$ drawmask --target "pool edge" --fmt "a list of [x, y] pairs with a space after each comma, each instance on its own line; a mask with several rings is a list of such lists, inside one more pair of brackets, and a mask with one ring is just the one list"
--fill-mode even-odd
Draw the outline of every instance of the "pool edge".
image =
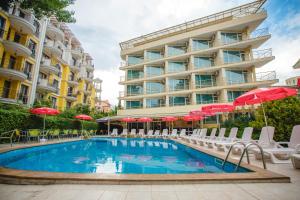
[[[196, 183], [245, 183], [278, 182], [283, 183], [281, 182], [290, 183], [290, 177], [286, 176], [251, 165], [242, 162], [241, 166], [252, 171], [247, 173], [230, 173], [208, 174], [210, 173], [202, 174], [93, 174], [71, 173], [43, 172], [38, 171], [18, 170], [0, 167], [0, 183], [13, 184], [167, 184]], [[224, 159], [223, 155], [212, 152], [198, 146], [179, 140], [172, 139], [174, 141], [215, 157], [220, 159]], [[0, 153], [2, 153], [13, 150], [26, 148], [30, 147], [48, 145], [66, 142], [81, 141], [77, 139], [78, 140], [58, 141], [49, 143], [26, 145], [27, 146], [0, 149]], [[229, 159], [229, 162], [234, 163], [237, 161]]]

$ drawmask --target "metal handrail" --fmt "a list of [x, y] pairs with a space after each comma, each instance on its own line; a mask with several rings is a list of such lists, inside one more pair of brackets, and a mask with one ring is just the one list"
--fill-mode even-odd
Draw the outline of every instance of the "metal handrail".
[[247, 155], [248, 155], [248, 149], [249, 147], [254, 145], [255, 146], [259, 148], [261, 155], [264, 169], [268, 169], [266, 168], [266, 164], [264, 158], [264, 153], [262, 147], [258, 144], [254, 142], [249, 142], [251, 143], [248, 143], [244, 149], [243, 153], [242, 153], [238, 164], [235, 169], [236, 172], [240, 166], [241, 163], [244, 155], [246, 151]]
[[[232, 149], [235, 145], [240, 144], [244, 146], [245, 149], [246, 145], [245, 143], [241, 141], [236, 141], [238, 142], [233, 143], [230, 148], [227, 154], [225, 159], [224, 160], [222, 166], [222, 168], [223, 170], [228, 159]], [[246, 152], [247, 154], [247, 161], [249, 165], [250, 163], [250, 161], [248, 151]]]

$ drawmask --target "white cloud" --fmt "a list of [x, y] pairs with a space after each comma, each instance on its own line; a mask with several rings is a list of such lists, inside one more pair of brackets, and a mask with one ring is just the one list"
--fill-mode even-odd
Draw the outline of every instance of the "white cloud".
[[[234, 7], [251, 1], [247, 0], [233, 0], [229, 1], [221, 0], [152, 0], [148, 1], [134, 0], [77, 0], [71, 8], [75, 10], [77, 23], [70, 26], [81, 42], [86, 51], [93, 56], [96, 69], [96, 77], [103, 79], [103, 99], [108, 99], [114, 104], [118, 103], [117, 97], [122, 87], [118, 85], [119, 77], [124, 73], [118, 70], [120, 59], [120, 52], [119, 43], [126, 40], [164, 28], [188, 21]], [[259, 71], [275, 70], [280, 78], [285, 78], [293, 74], [292, 66], [300, 56], [298, 51], [300, 44], [300, 37], [299, 30], [292, 39], [289, 35], [282, 34], [279, 30], [283, 28], [293, 31], [299, 27], [299, 23], [300, 13], [289, 17], [292, 20], [282, 22], [282, 24], [273, 24], [268, 21], [274, 27], [271, 31], [272, 35], [272, 39], [264, 46], [273, 48], [273, 53], [277, 58]]]

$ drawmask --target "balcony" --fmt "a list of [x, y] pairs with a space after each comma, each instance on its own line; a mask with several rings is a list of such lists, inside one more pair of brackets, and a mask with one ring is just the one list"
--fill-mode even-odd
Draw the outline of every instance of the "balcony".
[[46, 39], [44, 45], [44, 51], [49, 54], [57, 57], [61, 57], [63, 52], [62, 47], [61, 49], [62, 44], [58, 41], [54, 41], [52, 40]]
[[94, 71], [94, 65], [88, 64], [86, 65], [85, 66], [87, 71], [91, 72]]
[[32, 52], [29, 48], [24, 45], [20, 43], [15, 42], [15, 41], [4, 40], [2, 41], [4, 46], [6, 50], [6, 51], [11, 52], [17, 56], [27, 57], [25, 58], [27, 58], [31, 56]]
[[93, 75], [92, 74], [88, 75], [86, 73], [83, 77], [84, 80], [90, 83], [93, 82]]
[[216, 86], [216, 81], [215, 79], [212, 79], [208, 80], [202, 80], [196, 81], [195, 88], [197, 89], [201, 88], [212, 87]]
[[25, 71], [15, 70], [17, 69], [4, 68], [0, 67], [0, 72], [1, 76], [8, 78], [12, 80], [16, 80], [23, 81], [27, 79], [28, 77], [29, 79], [29, 75], [24, 72]]
[[76, 63], [74, 64], [69, 65], [71, 71], [74, 72], [79, 72], [80, 70], [80, 65]]
[[78, 79], [74, 78], [70, 78], [69, 76], [68, 83], [68, 84], [74, 86], [78, 86], [79, 82], [78, 84]]
[[72, 48], [71, 51], [72, 56], [77, 59], [80, 59], [82, 57], [82, 53], [83, 53], [82, 49], [78, 48]]
[[[9, 19], [12, 27], [13, 27], [19, 32], [26, 33], [24, 34], [29, 34], [31, 35], [35, 33], [36, 29], [36, 28], [33, 23], [34, 23], [34, 16], [31, 14], [26, 14], [23, 18], [20, 14], [16, 13], [9, 15]], [[18, 10], [16, 10], [16, 12], [20, 11]]]
[[48, 36], [53, 39], [61, 41], [63, 41], [64, 37], [64, 33], [60, 28], [56, 26], [51, 23], [49, 23], [47, 27], [47, 33], [46, 31], [47, 36]]
[[47, 79], [40, 79], [38, 80], [37, 89], [40, 91], [48, 93], [48, 92], [53, 93], [57, 93], [58, 91], [58, 87], [54, 86], [54, 85], [49, 83]]
[[19, 91], [21, 90], [14, 90], [10, 88], [1, 87], [0, 90], [0, 101], [6, 103], [14, 103], [27, 104], [28, 100], [28, 96], [27, 94], [23, 94]]
[[66, 98], [67, 100], [72, 101], [72, 102], [77, 101], [77, 96], [76, 92], [68, 92]]
[[42, 72], [49, 73], [47, 74], [53, 73], [57, 75], [60, 73], [60, 69], [56, 67], [51, 64], [51, 59], [43, 59], [41, 60], [40, 71]]
[[170, 107], [177, 106], [181, 106], [190, 105], [190, 99], [186, 97], [170, 97], [169, 101], [169, 105]]

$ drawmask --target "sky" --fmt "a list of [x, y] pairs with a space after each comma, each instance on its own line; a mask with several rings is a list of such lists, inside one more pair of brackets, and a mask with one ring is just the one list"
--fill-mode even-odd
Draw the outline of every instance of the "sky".
[[[119, 43], [139, 36], [171, 26], [202, 17], [253, 1], [250, 0], [76, 0], [75, 4], [69, 7], [75, 11], [75, 17], [78, 22], [69, 25], [76, 36], [81, 42], [84, 49], [94, 58], [95, 70], [95, 76], [103, 80], [102, 91], [102, 99], [107, 99], [115, 106], [118, 102], [119, 91], [123, 91], [123, 87], [118, 84], [121, 76], [125, 73], [119, 70], [121, 60]], [[276, 71], [277, 78], [280, 80], [280, 84], [283, 84], [285, 79], [292, 76], [300, 75], [300, 70], [294, 70], [292, 67], [300, 57], [300, 0], [268, 0], [263, 7], [268, 11], [268, 18], [261, 24], [259, 28], [263, 28], [267, 27], [273, 36], [259, 49], [272, 48], [275, 59], [257, 71]]]

